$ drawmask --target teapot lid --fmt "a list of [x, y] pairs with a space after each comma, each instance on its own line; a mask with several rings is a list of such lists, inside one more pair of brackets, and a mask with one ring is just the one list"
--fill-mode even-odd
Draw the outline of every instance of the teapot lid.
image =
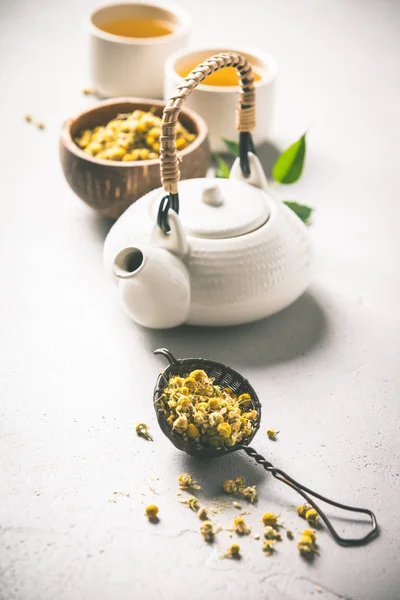
[[[180, 181], [180, 209], [179, 216], [186, 233], [194, 237], [218, 239], [237, 237], [251, 232], [259, 228], [267, 221], [270, 211], [265, 192], [247, 183], [238, 180], [224, 179], [199, 178]], [[152, 207], [156, 214], [159, 202], [159, 197]]]

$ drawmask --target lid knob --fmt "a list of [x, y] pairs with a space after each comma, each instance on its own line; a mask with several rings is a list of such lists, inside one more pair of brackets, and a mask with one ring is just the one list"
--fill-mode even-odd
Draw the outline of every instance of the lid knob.
[[221, 197], [221, 193], [220, 189], [218, 185], [211, 185], [203, 189], [202, 200], [205, 203], [211, 206], [217, 207], [221, 206], [224, 202], [223, 198]]

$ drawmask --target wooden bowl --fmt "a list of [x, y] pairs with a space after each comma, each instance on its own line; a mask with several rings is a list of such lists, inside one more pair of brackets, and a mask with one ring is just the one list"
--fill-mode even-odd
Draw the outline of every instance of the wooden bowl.
[[[118, 98], [105, 101], [66, 121], [63, 127], [60, 142], [60, 156], [64, 174], [71, 188], [85, 203], [104, 216], [116, 219], [134, 202], [149, 191], [161, 186], [160, 175], [160, 159], [125, 162], [103, 160], [87, 155], [72, 140], [81, 130], [105, 124], [121, 113], [126, 113], [138, 109], [147, 111], [156, 106], [155, 114], [161, 116], [165, 103], [161, 101], [133, 98]], [[180, 167], [181, 179], [200, 178], [206, 175], [210, 157], [207, 126], [202, 118], [193, 111], [183, 108], [179, 118], [183, 125], [191, 132], [198, 134], [194, 142], [181, 151], [182, 161]]]

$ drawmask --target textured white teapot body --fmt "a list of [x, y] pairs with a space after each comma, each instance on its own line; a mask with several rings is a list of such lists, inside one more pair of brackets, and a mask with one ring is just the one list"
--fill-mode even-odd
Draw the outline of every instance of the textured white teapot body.
[[105, 242], [104, 253], [105, 266], [118, 284], [121, 301], [129, 316], [142, 325], [153, 328], [169, 328], [185, 323], [214, 326], [239, 324], [264, 318], [288, 306], [304, 292], [310, 281], [312, 261], [312, 246], [307, 228], [292, 211], [267, 193], [267, 183], [257, 157], [250, 153], [250, 176], [246, 179], [242, 173], [238, 158], [234, 164], [229, 179], [196, 179], [180, 182], [181, 209], [179, 216], [171, 208], [168, 213], [169, 232], [165, 233], [157, 223], [157, 213], [163, 193], [162, 188], [152, 191], [128, 208], [111, 229]]
[[[251, 133], [255, 127], [255, 85], [251, 66], [245, 58], [235, 52], [223, 52], [207, 59], [190, 72], [178, 87], [164, 108], [160, 139], [160, 160], [162, 188], [152, 191], [128, 208], [111, 229], [105, 241], [104, 254], [106, 268], [118, 283], [121, 302], [129, 316], [142, 325], [153, 328], [170, 328], [184, 323], [214, 326], [234, 325], [261, 319], [286, 307], [302, 294], [310, 280], [312, 253], [310, 239], [305, 226], [289, 208], [268, 195], [265, 175], [255, 154]], [[195, 87], [210, 74], [222, 68], [235, 67], [240, 79], [240, 90], [236, 122], [239, 133], [239, 157], [233, 165], [229, 179], [195, 179], [179, 182], [179, 158], [176, 145], [179, 112], [184, 101]]]

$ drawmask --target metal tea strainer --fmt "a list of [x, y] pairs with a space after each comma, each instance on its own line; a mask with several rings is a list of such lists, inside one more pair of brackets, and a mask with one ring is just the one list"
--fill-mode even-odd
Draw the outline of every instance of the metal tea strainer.
[[[316, 510], [338, 544], [346, 546], [352, 546], [364, 544], [372, 540], [378, 533], [378, 525], [374, 514], [370, 509], [353, 507], [331, 500], [299, 483], [280, 469], [275, 467], [254, 449], [249, 446], [260, 426], [261, 416], [261, 405], [255, 391], [248, 381], [240, 374], [224, 364], [201, 358], [176, 359], [169, 350], [163, 348], [154, 350], [154, 354], [160, 354], [168, 358], [169, 364], [165, 370], [159, 375], [154, 392], [154, 405], [159, 425], [163, 432], [175, 446], [193, 456], [208, 458], [218, 457], [234, 451], [242, 450], [276, 478], [296, 491]], [[167, 422], [159, 401], [161, 395], [171, 376], [183, 376], [196, 369], [203, 369], [214, 381], [215, 385], [229, 388], [238, 395], [245, 393], [250, 395], [252, 404], [251, 408], [256, 410], [258, 415], [257, 422], [252, 433], [246, 440], [231, 447], [218, 449], [210, 447], [197, 447], [194, 441], [185, 441], [180, 435], [175, 432]], [[348, 511], [367, 515], [371, 518], [372, 529], [362, 538], [344, 538], [339, 535], [326, 515], [315, 502], [312, 497], [316, 498], [333, 506]]]

